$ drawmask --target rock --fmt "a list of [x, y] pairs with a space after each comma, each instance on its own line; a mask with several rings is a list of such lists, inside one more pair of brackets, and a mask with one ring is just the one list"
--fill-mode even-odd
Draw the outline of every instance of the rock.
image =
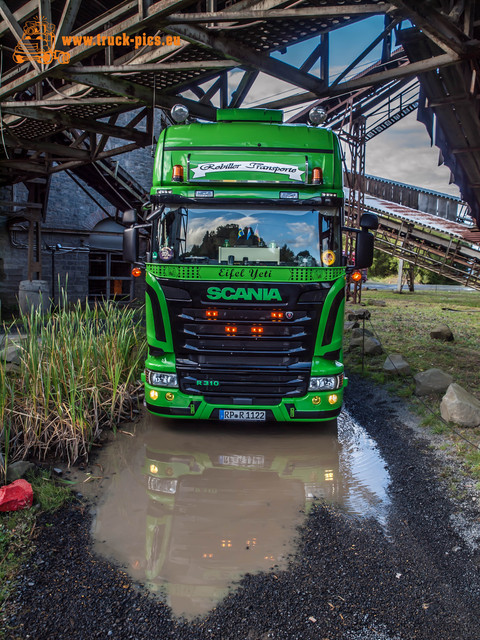
[[27, 472], [35, 468], [35, 464], [25, 461], [18, 461], [8, 465], [7, 470], [7, 481], [12, 482], [25, 476]]
[[374, 338], [373, 333], [366, 329], [364, 333], [361, 328], [357, 328], [352, 330], [351, 338], [350, 343], [350, 349], [358, 347], [363, 348], [364, 342], [366, 346], [367, 338]]
[[10, 342], [9, 341], [7, 348], [2, 350], [0, 354], [0, 361], [6, 361], [7, 363], [20, 364], [21, 361], [20, 356], [22, 349], [20, 345]]
[[364, 351], [366, 355], [378, 355], [383, 353], [383, 349], [379, 340], [374, 337], [367, 336], [365, 339]]
[[412, 372], [408, 363], [401, 354], [390, 354], [386, 359], [383, 366], [383, 370], [387, 373], [393, 375], [408, 375]]
[[440, 324], [433, 329], [430, 333], [431, 338], [443, 341], [454, 341], [454, 337], [452, 332], [450, 328], [445, 324]]
[[344, 323], [344, 331], [349, 331], [351, 330], [359, 327], [359, 323], [355, 321], [348, 321]]
[[386, 306], [386, 301], [381, 299], [369, 299], [366, 301], [368, 305], [384, 307]]
[[436, 368], [432, 368], [426, 371], [418, 373], [414, 377], [416, 384], [415, 394], [419, 396], [426, 395], [433, 393], [442, 393], [446, 391], [448, 387], [453, 381], [453, 377], [441, 370]]
[[480, 401], [475, 397], [456, 383], [449, 384], [449, 386], [445, 395], [442, 399], [440, 407], [441, 415], [444, 420], [453, 422], [461, 426], [468, 427], [475, 427], [480, 425]]
[[352, 330], [351, 338], [353, 339], [356, 338], [364, 336], [362, 335], [373, 337], [374, 335], [372, 332], [367, 329], [363, 330], [362, 328], [356, 328]]
[[362, 319], [368, 319], [372, 316], [371, 315], [370, 311], [362, 308], [363, 309], [358, 309], [349, 311], [347, 314], [347, 320], [352, 321], [354, 321]]

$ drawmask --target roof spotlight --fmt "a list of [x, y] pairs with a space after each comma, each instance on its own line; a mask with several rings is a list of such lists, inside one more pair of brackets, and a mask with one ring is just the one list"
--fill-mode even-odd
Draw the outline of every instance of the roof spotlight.
[[314, 106], [309, 113], [309, 118], [312, 124], [319, 125], [325, 122], [327, 117], [327, 113], [324, 107], [320, 106]]
[[175, 122], [179, 123], [183, 122], [188, 118], [189, 114], [188, 108], [182, 104], [177, 104], [172, 107], [171, 112], [172, 117]]

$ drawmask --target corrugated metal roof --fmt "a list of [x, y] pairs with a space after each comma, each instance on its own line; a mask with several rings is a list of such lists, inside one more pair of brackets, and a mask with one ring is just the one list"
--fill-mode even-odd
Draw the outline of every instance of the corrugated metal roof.
[[451, 200], [460, 203], [464, 202], [460, 197], [417, 186], [376, 176], [365, 174], [365, 178], [378, 181], [387, 184], [396, 185], [410, 189], [419, 192], [424, 193]]
[[365, 208], [382, 214], [382, 213], [429, 228], [436, 231], [459, 238], [464, 238], [464, 233], [470, 231], [471, 228], [456, 222], [441, 218], [432, 214], [420, 211], [370, 195], [365, 194]]

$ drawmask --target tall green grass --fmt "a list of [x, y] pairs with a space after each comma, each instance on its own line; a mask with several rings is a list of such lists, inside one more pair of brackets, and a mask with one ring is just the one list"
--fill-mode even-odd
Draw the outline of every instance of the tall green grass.
[[20, 359], [19, 372], [6, 374], [6, 362], [0, 361], [0, 474], [5, 473], [8, 460], [33, 454], [41, 458], [51, 453], [73, 463], [79, 458], [86, 458], [93, 443], [104, 428], [116, 429], [117, 424], [130, 413], [146, 346], [145, 337], [135, 310], [123, 308], [111, 301], [84, 308], [80, 302], [70, 306], [64, 294], [58, 311], [45, 315], [34, 309], [27, 315], [23, 315], [9, 329], [10, 335], [15, 330], [28, 335], [20, 344]]

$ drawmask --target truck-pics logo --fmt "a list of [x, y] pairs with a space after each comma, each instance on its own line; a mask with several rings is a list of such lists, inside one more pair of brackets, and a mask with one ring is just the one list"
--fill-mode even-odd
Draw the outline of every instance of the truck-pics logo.
[[26, 22], [23, 29], [22, 39], [17, 44], [13, 54], [13, 58], [15, 62], [20, 63], [28, 62], [33, 60], [39, 63], [47, 64], [51, 63], [54, 59], [63, 64], [68, 64], [70, 61], [70, 53], [54, 49], [55, 43], [55, 34], [56, 28], [54, 24], [50, 23], [44, 18], [40, 19], [36, 18]]
[[270, 301], [274, 300], [278, 301], [282, 300], [279, 290], [275, 288], [270, 289], [264, 288], [257, 289], [251, 288], [239, 288], [235, 289], [231, 287], [226, 287], [221, 289], [218, 287], [209, 287], [207, 290], [207, 297], [211, 300], [243, 300], [250, 301], [254, 300], [265, 301]]

